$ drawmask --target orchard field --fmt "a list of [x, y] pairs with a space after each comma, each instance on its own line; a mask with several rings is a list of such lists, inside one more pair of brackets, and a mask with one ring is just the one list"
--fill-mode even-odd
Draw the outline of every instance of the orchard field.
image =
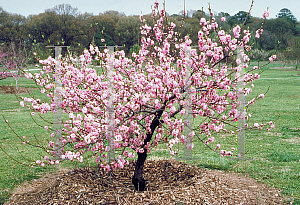
[[[246, 97], [246, 101], [251, 99], [261, 93], [265, 93], [270, 85], [268, 93], [254, 105], [250, 109], [249, 113], [253, 113], [252, 122], [271, 121], [275, 121], [279, 115], [280, 117], [275, 123], [275, 129], [268, 131], [246, 131], [246, 158], [252, 158], [252, 160], [246, 160], [242, 161], [229, 158], [222, 157], [208, 149], [200, 142], [195, 139], [194, 143], [193, 156], [201, 159], [185, 161], [186, 163], [207, 169], [212, 169], [221, 170], [225, 172], [237, 172], [250, 177], [271, 187], [282, 189], [281, 194], [285, 196], [287, 202], [294, 201], [294, 204], [300, 204], [300, 99], [300, 73], [287, 65], [283, 68], [280, 62], [276, 61], [262, 68], [265, 70], [256, 82], [252, 93]], [[29, 168], [7, 157], [3, 150], [12, 157], [21, 162], [24, 162], [23, 156], [31, 159], [37, 159], [42, 151], [38, 148], [23, 145], [16, 135], [31, 137], [30, 141], [38, 140], [46, 147], [49, 140], [49, 135], [43, 127], [46, 125], [44, 121], [36, 115], [32, 117], [26, 108], [20, 106], [19, 102], [14, 94], [5, 91], [2, 86], [15, 86], [14, 78], [9, 78], [0, 81], [1, 88], [0, 95], [0, 143], [2, 148], [0, 158], [0, 205], [8, 200], [15, 187], [25, 182], [30, 182], [34, 179], [42, 177], [47, 173], [53, 173], [59, 169], [71, 169], [78, 167], [97, 166], [90, 159], [82, 163], [76, 162], [67, 162], [55, 167], [43, 167]], [[170, 159], [175, 157], [170, 155], [169, 148], [164, 144], [159, 144], [157, 148], [151, 151], [147, 159], [150, 160]], [[39, 92], [34, 82], [23, 77], [19, 80], [18, 85], [29, 89], [32, 94], [42, 100], [48, 98]], [[216, 137], [216, 143], [222, 144], [222, 148], [227, 150], [235, 146], [236, 140], [235, 136], [220, 135]], [[47, 114], [43, 116], [46, 120], [53, 121], [53, 115]], [[19, 96], [28, 96], [23, 90]], [[179, 154], [183, 155], [183, 150], [181, 145]], [[5, 119], [8, 120], [9, 124], [5, 123]], [[196, 126], [198, 119], [194, 121]]]

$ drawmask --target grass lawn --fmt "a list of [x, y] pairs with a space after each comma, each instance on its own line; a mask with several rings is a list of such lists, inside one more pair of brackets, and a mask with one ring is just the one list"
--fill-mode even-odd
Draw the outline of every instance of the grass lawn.
[[[270, 85], [270, 88], [264, 99], [258, 100], [255, 104], [250, 107], [250, 111], [253, 115], [249, 123], [274, 121], [279, 115], [280, 117], [275, 124], [275, 129], [268, 131], [246, 131], [246, 141], [245, 146], [247, 158], [254, 158], [254, 160], [248, 160], [240, 161], [222, 157], [214, 153], [208, 149], [202, 144], [196, 140], [194, 142], [193, 156], [201, 159], [196, 160], [188, 160], [187, 163], [209, 169], [217, 169], [225, 171], [233, 171], [242, 173], [270, 186], [282, 189], [282, 194], [290, 198], [287, 202], [294, 199], [294, 204], [300, 204], [300, 99], [300, 76], [296, 71], [286, 68], [278, 69], [282, 64], [275, 62], [263, 68], [266, 70], [261, 74], [261, 78], [255, 81], [253, 91], [250, 95], [246, 97], [246, 101], [251, 99], [258, 94], [265, 93]], [[39, 140], [44, 146], [50, 139], [49, 135], [45, 129], [41, 128], [47, 124], [36, 115], [31, 118], [30, 111], [20, 106], [14, 94], [0, 94], [0, 144], [9, 155], [23, 162], [22, 155], [30, 159], [37, 159], [44, 152], [37, 148], [22, 145], [17, 137], [11, 130], [5, 122], [2, 116], [6, 118], [11, 126], [18, 135], [25, 136], [31, 141], [35, 142], [35, 138]], [[75, 163], [67, 162], [57, 166], [44, 168], [40, 167], [32, 168], [17, 163], [9, 158], [0, 150], [0, 204], [6, 201], [9, 197], [14, 187], [25, 181], [29, 181], [33, 179], [41, 177], [46, 173], [53, 172], [60, 168], [68, 168], [90, 166], [96, 165], [90, 160], [80, 163]], [[235, 147], [236, 139], [235, 135], [231, 136], [220, 133], [216, 137], [214, 144], [220, 143], [223, 149], [229, 150], [231, 147]], [[168, 147], [164, 144], [161, 144], [149, 154], [148, 159], [169, 159], [174, 157], [170, 155]], [[18, 86], [30, 88], [36, 87], [33, 82], [23, 77], [18, 81]], [[14, 86], [15, 82], [13, 78], [10, 78], [0, 81], [0, 85], [9, 85]], [[32, 90], [32, 94], [42, 100], [47, 98], [37, 90]], [[42, 116], [53, 121], [53, 115], [49, 114]], [[179, 146], [181, 155], [183, 152], [182, 146]], [[28, 96], [28, 94], [21, 94], [20, 96]], [[37, 124], [32, 121], [35, 119]]]

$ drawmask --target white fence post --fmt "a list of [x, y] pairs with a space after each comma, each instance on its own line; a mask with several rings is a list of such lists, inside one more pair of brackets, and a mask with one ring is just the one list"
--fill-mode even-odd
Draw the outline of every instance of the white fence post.
[[107, 78], [107, 98], [108, 102], [107, 109], [107, 134], [106, 138], [108, 143], [108, 145], [110, 148], [108, 152], [108, 156], [109, 164], [111, 160], [115, 160], [115, 155], [114, 136], [115, 120], [114, 101], [114, 72], [114, 46], [108, 46], [109, 53], [108, 68], [107, 66], [108, 71]]
[[186, 74], [184, 77], [184, 81], [186, 82], [185, 86], [186, 94], [184, 106], [185, 111], [184, 118], [184, 130], [183, 132], [185, 137], [184, 142], [184, 158], [187, 159], [191, 159], [192, 157], [192, 145], [193, 137], [189, 137], [189, 135], [192, 131], [193, 127], [193, 120], [191, 102], [192, 93], [191, 92], [191, 47], [187, 47], [186, 49], [185, 47], [185, 57], [184, 62], [185, 64]]
[[[177, 157], [176, 155], [176, 160], [181, 160], [179, 159], [188, 160], [195, 159], [197, 158], [193, 158], [192, 150], [193, 144], [193, 136], [189, 137], [189, 135], [193, 130], [193, 124], [192, 105], [191, 107], [192, 101], [192, 96], [196, 94], [195, 93], [192, 89], [191, 72], [191, 47], [189, 46], [185, 48], [184, 49], [185, 55], [185, 59], [183, 60], [185, 72], [184, 80], [185, 82], [185, 99], [184, 104], [185, 114], [183, 115], [184, 125], [183, 136], [184, 134], [184, 153], [183, 158]], [[179, 152], [179, 143], [178, 145], [178, 154]]]
[[238, 159], [244, 159], [245, 155], [245, 130], [244, 126], [245, 122], [245, 103], [244, 82], [244, 62], [243, 58], [244, 52], [244, 48], [239, 46], [238, 51], [238, 55], [237, 59], [241, 60], [239, 62], [239, 66], [238, 64], [239, 70], [238, 69], [237, 73], [239, 76], [237, 82], [237, 97], [238, 95], [237, 104], [237, 110], [236, 114], [237, 124], [237, 131], [236, 129], [237, 135], [237, 155]]
[[61, 48], [64, 47], [69, 47], [67, 46], [46, 46], [49, 47], [54, 47], [55, 49], [55, 73], [54, 71], [55, 76], [55, 80], [54, 99], [55, 106], [54, 123], [54, 149], [53, 147], [54, 155], [54, 159], [58, 161], [61, 157], [62, 153], [62, 105], [62, 93], [61, 72]]

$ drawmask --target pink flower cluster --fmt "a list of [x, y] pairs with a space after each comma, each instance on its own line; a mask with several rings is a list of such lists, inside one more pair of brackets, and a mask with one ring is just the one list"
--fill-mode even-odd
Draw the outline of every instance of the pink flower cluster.
[[269, 11], [266, 10], [266, 12], [265, 10], [262, 16], [264, 18], [270, 17], [269, 16]]
[[0, 79], [11, 77], [14, 75], [10, 72], [0, 72]]
[[230, 151], [221, 150], [221, 152], [220, 152], [222, 157], [227, 156], [233, 156], [233, 153]]
[[269, 61], [271, 62], [276, 59], [276, 54], [272, 55], [270, 58], [269, 56]]

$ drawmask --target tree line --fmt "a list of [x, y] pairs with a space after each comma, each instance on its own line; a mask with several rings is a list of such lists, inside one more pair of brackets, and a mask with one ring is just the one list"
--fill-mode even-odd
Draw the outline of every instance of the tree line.
[[[138, 51], [140, 31], [139, 29], [141, 24], [139, 16], [126, 16], [124, 13], [116, 11], [108, 11], [94, 15], [90, 13], [81, 13], [75, 8], [68, 4], [60, 4], [39, 14], [26, 17], [19, 14], [12, 14], [5, 11], [0, 6], [0, 43], [2, 44], [13, 42], [26, 42], [29, 46], [33, 43], [42, 50], [44, 45], [68, 45], [76, 52], [81, 52], [88, 47], [91, 42], [98, 46], [122, 45], [128, 56], [133, 51]], [[289, 9], [283, 8], [278, 13], [277, 18], [264, 21], [264, 31], [261, 38], [257, 39], [253, 45], [253, 52], [252, 57], [261, 58], [278, 48], [283, 56], [295, 59], [299, 58], [300, 32], [300, 28], [297, 20]], [[209, 13], [204, 12], [203, 10], [191, 10], [186, 13], [183, 12], [178, 14], [168, 15], [168, 20], [173, 22], [178, 25], [184, 25], [176, 30], [182, 36], [189, 35], [192, 40], [194, 45], [198, 45], [198, 32], [200, 28], [199, 22], [202, 17], [209, 19]], [[244, 23], [249, 30], [254, 31], [260, 28], [263, 18], [253, 17], [245, 11], [240, 11], [232, 16], [225, 12], [221, 12], [215, 15], [216, 21], [221, 25], [224, 30], [229, 32], [235, 25]], [[151, 27], [154, 23], [151, 14], [143, 15], [147, 22]], [[222, 17], [226, 18], [226, 22], [221, 22]], [[105, 38], [105, 42], [100, 40]], [[255, 33], [252, 35], [254, 39]]]

